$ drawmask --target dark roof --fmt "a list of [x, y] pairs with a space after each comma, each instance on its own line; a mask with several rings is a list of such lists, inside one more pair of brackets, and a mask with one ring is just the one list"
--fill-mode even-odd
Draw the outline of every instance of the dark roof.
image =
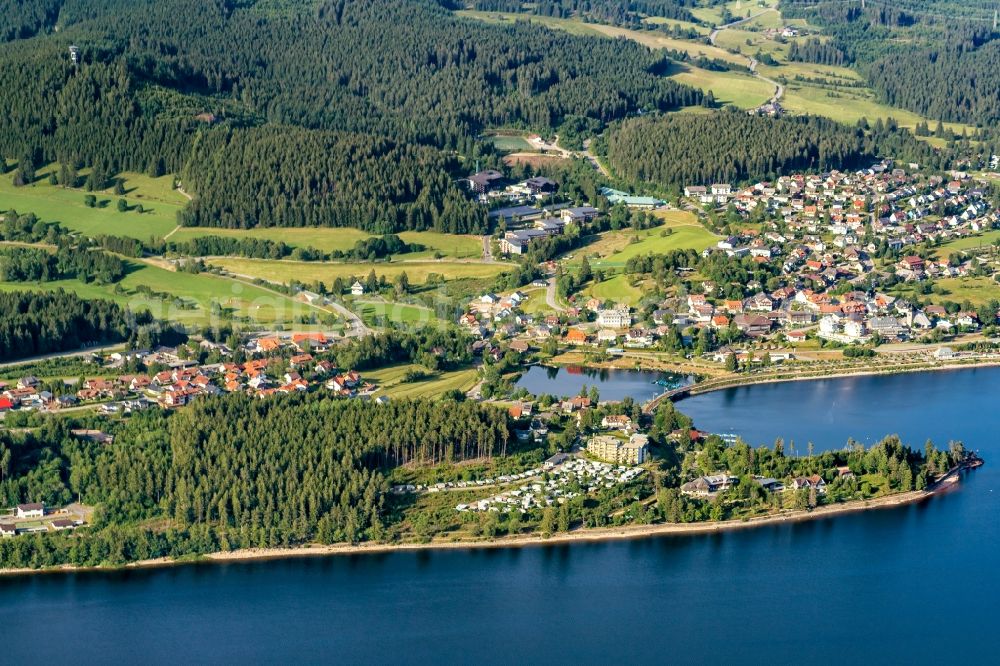
[[572, 207], [565, 210], [573, 217], [581, 217], [591, 215], [595, 215], [599, 213], [599, 210], [591, 206], [581, 206], [577, 207]]
[[21, 504], [17, 505], [17, 508], [23, 511], [44, 510], [44, 503], [29, 503], [27, 504]]
[[540, 176], [535, 176], [526, 180], [525, 182], [529, 187], [542, 188], [555, 188], [557, 184], [552, 180], [546, 177]]
[[478, 184], [487, 185], [495, 181], [503, 178], [503, 175], [499, 172], [495, 170], [485, 170], [474, 174], [468, 178], [470, 181]]

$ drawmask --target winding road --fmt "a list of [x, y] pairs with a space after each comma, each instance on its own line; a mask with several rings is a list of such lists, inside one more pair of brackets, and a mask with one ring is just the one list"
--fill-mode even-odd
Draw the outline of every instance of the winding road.
[[[752, 57], [741, 54], [748, 59], [748, 68], [752, 75], [773, 86], [774, 90], [774, 95], [770, 98], [769, 103], [773, 104], [779, 101], [783, 97], [785, 89], [783, 85], [778, 82], [764, 76], [757, 71], [758, 61]], [[770, 8], [760, 12], [715, 28], [713, 29], [708, 38], [711, 45], [716, 47], [716, 39], [719, 33], [725, 30], [750, 21], [769, 12], [776, 10]]]
[[590, 150], [591, 139], [584, 140], [582, 151], [575, 151], [564, 148], [558, 145], [559, 136], [555, 134], [554, 139], [551, 143], [545, 141], [539, 137], [529, 140], [530, 145], [544, 153], [548, 152], [555, 153], [567, 159], [572, 158], [584, 159], [596, 170], [604, 176], [610, 179], [611, 175], [606, 168]]

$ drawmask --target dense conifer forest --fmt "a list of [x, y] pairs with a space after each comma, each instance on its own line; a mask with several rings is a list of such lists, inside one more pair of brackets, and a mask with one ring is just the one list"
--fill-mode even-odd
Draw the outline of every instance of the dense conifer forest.
[[733, 110], [711, 115], [675, 115], [632, 119], [615, 126], [609, 132], [605, 144], [601, 142], [616, 173], [629, 180], [647, 182], [676, 192], [685, 185], [765, 179], [796, 170], [844, 169], [863, 165], [882, 155], [907, 156], [926, 164], [934, 159], [933, 151], [910, 136], [880, 121], [868, 128], [852, 128], [819, 117], [790, 117], [775, 119], [748, 115], [740, 111]]
[[[289, 0], [277, 3], [227, 0], [65, 0], [39, 4], [10, 0], [3, 3], [0, 55], [0, 154], [19, 160], [17, 182], [30, 182], [37, 167], [54, 160], [66, 164], [61, 176], [74, 186], [78, 167], [95, 168], [86, 185], [99, 189], [119, 170], [182, 174], [184, 188], [196, 197], [181, 222], [242, 228], [251, 226], [350, 225], [381, 233], [412, 229], [479, 233], [487, 221], [459, 192], [454, 178], [463, 172], [453, 151], [472, 157], [485, 148], [474, 139], [484, 127], [513, 125], [545, 131], [577, 117], [602, 125], [641, 110], [666, 110], [702, 102], [702, 93], [664, 77], [666, 56], [632, 42], [579, 37], [526, 24], [496, 26], [458, 18], [434, 0]], [[79, 48], [79, 65], [70, 61], [69, 45]]]
[[264, 401], [239, 395], [204, 400], [176, 413], [146, 412], [118, 424], [112, 445], [73, 438], [64, 419], [47, 419], [38, 433], [0, 433], [0, 497], [7, 506], [28, 500], [57, 505], [76, 499], [101, 506], [93, 527], [76, 535], [55, 534], [0, 541], [0, 567], [39, 566], [61, 562], [80, 564], [119, 563], [160, 556], [178, 556], [232, 548], [292, 545], [308, 541], [327, 543], [381, 538], [384, 531], [384, 496], [388, 489], [383, 470], [412, 461], [434, 464], [503, 454], [508, 438], [506, 411], [473, 403], [399, 401], [386, 405], [334, 398], [327, 394], [309, 394]]
[[44, 249], [14, 246], [12, 247], [0, 247], [0, 281], [21, 282], [44, 282], [68, 279], [78, 279], [84, 282], [96, 282], [100, 284], [113, 284], [125, 276], [125, 263], [119, 258], [103, 252], [71, 247], [61, 247], [55, 252], [50, 252]]
[[148, 315], [144, 314], [134, 317], [129, 311], [110, 301], [102, 300], [87, 300], [61, 290], [53, 293], [20, 292], [0, 293], [0, 361], [15, 359], [79, 348], [84, 345], [120, 342], [128, 339], [137, 326], [150, 324]]

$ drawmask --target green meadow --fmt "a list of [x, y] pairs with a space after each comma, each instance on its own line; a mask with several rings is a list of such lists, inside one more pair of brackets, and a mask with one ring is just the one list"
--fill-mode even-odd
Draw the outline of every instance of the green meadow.
[[[145, 240], [151, 237], [163, 237], [177, 226], [177, 213], [188, 202], [184, 196], [172, 188], [173, 176], [151, 178], [142, 174], [124, 173], [118, 175], [124, 182], [125, 195], [120, 197], [113, 194], [111, 189], [91, 193], [81, 189], [69, 189], [48, 183], [48, 174], [56, 169], [57, 165], [49, 165], [37, 170], [35, 183], [21, 187], [14, 187], [12, 171], [0, 176], [0, 210], [15, 210], [21, 213], [32, 213], [45, 222], [58, 222], [63, 226], [90, 236], [105, 234], [131, 237]], [[92, 208], [85, 205], [84, 200], [89, 193], [97, 197], [97, 206]], [[128, 202], [130, 210], [122, 212], [117, 211], [117, 201], [122, 198]], [[140, 214], [135, 207], [142, 204], [144, 211]], [[81, 178], [88, 172], [83, 169]]]
[[[53, 291], [59, 289], [73, 292], [85, 298], [106, 298], [136, 310], [148, 309], [158, 318], [177, 323], [200, 326], [213, 322], [213, 304], [217, 304], [222, 316], [256, 323], [267, 326], [282, 324], [292, 325], [296, 317], [314, 314], [326, 316], [326, 312], [269, 290], [206, 273], [196, 274], [172, 271], [146, 262], [128, 260], [128, 274], [116, 285], [100, 285], [72, 280], [64, 280], [41, 283], [0, 283], [1, 291], [30, 290]], [[147, 288], [153, 295], [144, 292]]]

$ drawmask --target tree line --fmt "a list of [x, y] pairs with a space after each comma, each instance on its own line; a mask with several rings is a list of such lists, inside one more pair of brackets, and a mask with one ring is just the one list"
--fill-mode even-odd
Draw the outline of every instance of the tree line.
[[694, 115], [651, 116], [629, 120], [615, 125], [595, 147], [605, 152], [616, 174], [632, 182], [650, 183], [662, 190], [677, 193], [683, 186], [774, 178], [793, 171], [843, 169], [865, 166], [878, 156], [891, 155], [900, 159], [911, 156], [923, 165], [934, 162], [933, 150], [897, 128], [894, 122], [848, 127], [827, 119], [812, 116], [772, 118], [749, 115], [733, 108], [710, 116]]
[[694, 23], [698, 22], [688, 8], [697, 4], [692, 0], [632, 0], [624, 2], [620, 0], [542, 0], [528, 4], [524, 3], [519, 0], [474, 0], [471, 4], [476, 10], [517, 13], [526, 12], [541, 16], [564, 18], [578, 17], [614, 25], [641, 26], [643, 17], [652, 16]]
[[825, 42], [815, 38], [811, 38], [803, 42], [793, 41], [789, 48], [788, 61], [809, 62], [832, 66], [843, 66], [847, 64], [846, 55], [842, 50], [829, 42]]
[[109, 300], [86, 300], [60, 289], [52, 293], [20, 292], [0, 293], [0, 361], [8, 360], [76, 349], [86, 345], [115, 343], [128, 340], [142, 328], [154, 323], [148, 313], [134, 314]]
[[0, 281], [21, 282], [46, 282], [69, 279], [77, 279], [83, 282], [95, 282], [99, 284], [111, 284], [119, 281], [126, 273], [126, 263], [116, 256], [99, 251], [92, 251], [86, 248], [64, 246], [52, 252], [42, 248], [13, 246], [0, 248]]

